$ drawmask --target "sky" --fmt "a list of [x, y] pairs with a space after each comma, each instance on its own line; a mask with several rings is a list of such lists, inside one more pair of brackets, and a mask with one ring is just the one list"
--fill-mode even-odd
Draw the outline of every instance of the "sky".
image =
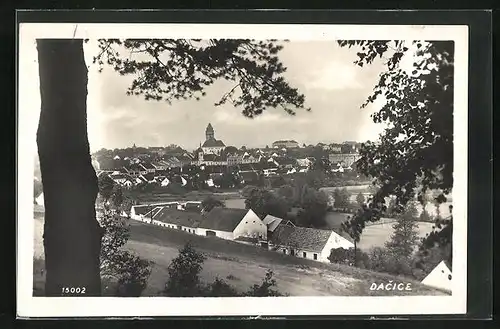
[[[91, 152], [103, 148], [122, 148], [132, 146], [165, 146], [174, 143], [188, 149], [196, 149], [205, 139], [205, 129], [209, 122], [214, 127], [216, 139], [220, 139], [228, 146], [264, 147], [279, 139], [293, 139], [302, 144], [341, 142], [348, 140], [363, 141], [376, 139], [385, 126], [373, 123], [370, 116], [383, 102], [378, 102], [364, 109], [360, 108], [378, 81], [378, 76], [385, 68], [381, 60], [360, 68], [353, 63], [356, 58], [356, 49], [341, 48], [335, 41], [289, 41], [278, 55], [287, 69], [284, 75], [291, 85], [305, 95], [305, 105], [312, 108], [310, 113], [299, 109], [296, 116], [291, 116], [280, 109], [271, 108], [252, 120], [241, 115], [241, 109], [228, 104], [217, 107], [213, 105], [232, 85], [223, 79], [207, 89], [207, 96], [198, 101], [192, 100], [174, 101], [170, 106], [167, 102], [146, 101], [140, 96], [128, 96], [124, 93], [132, 80], [132, 76], [121, 76], [107, 66], [100, 74], [96, 65], [92, 64], [92, 57], [99, 53], [95, 39], [84, 45], [86, 63], [89, 68], [88, 99], [88, 129]], [[23, 72], [31, 72], [30, 78], [22, 86], [30, 91], [29, 107], [33, 109], [34, 117], [39, 115], [39, 94], [36, 44], [34, 40], [21, 40], [19, 64], [24, 67]]]

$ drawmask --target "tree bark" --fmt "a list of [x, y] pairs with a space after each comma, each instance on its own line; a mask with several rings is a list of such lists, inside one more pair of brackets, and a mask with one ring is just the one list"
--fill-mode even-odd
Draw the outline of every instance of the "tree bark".
[[[97, 178], [91, 161], [87, 130], [87, 122], [86, 103], [88, 78], [83, 49], [83, 41], [72, 39], [64, 40], [38, 39], [37, 43], [41, 100], [41, 111], [37, 135], [37, 141], [43, 187], [45, 208], [44, 241], [46, 275], [45, 292], [46, 296], [76, 295], [81, 296], [98, 296], [101, 292], [101, 286], [99, 266], [99, 259], [102, 231], [96, 219], [95, 204], [98, 191]], [[71, 288], [79, 288], [80, 294], [71, 294]], [[69, 293], [63, 291], [68, 287]]]

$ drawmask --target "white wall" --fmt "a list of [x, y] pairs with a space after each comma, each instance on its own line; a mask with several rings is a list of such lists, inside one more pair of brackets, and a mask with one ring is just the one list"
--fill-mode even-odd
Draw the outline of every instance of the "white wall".
[[206, 236], [206, 231], [212, 231], [216, 233], [216, 237], [217, 237], [230, 240], [234, 240], [234, 237], [233, 232], [227, 232], [209, 229], [201, 228], [197, 228], [197, 235], [204, 236]]
[[267, 227], [257, 215], [250, 209], [234, 230], [234, 239], [240, 236], [251, 237], [257, 237], [261, 236], [262, 239], [267, 239]]
[[[321, 259], [321, 253], [293, 248], [285, 247], [278, 247], [275, 251], [283, 254], [290, 255], [291, 255], [291, 249], [293, 249], [295, 253], [294, 257], [310, 259], [311, 260], [315, 260], [314, 258], [314, 254], [318, 255], [316, 261], [325, 261]], [[303, 252], [305, 252], [307, 257], [303, 257]]]
[[422, 281], [422, 284], [433, 287], [450, 291], [452, 290], [452, 284], [451, 286], [452, 280], [451, 272], [444, 262], [439, 263], [433, 271]]
[[321, 253], [320, 259], [325, 262], [329, 262], [328, 257], [330, 256], [331, 250], [332, 249], [343, 248], [345, 249], [354, 248], [354, 244], [348, 240], [341, 236], [335, 232], [332, 231], [332, 232], [326, 244]]

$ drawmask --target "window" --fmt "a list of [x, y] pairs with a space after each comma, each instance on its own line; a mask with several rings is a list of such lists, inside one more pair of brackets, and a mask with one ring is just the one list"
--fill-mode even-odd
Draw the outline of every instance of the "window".
[[303, 252], [302, 256], [303, 254], [303, 258], [306, 258], [306, 254], [307, 256], [306, 252]]
[[313, 255], [313, 259], [316, 260], [318, 259], [318, 256], [315, 252]]

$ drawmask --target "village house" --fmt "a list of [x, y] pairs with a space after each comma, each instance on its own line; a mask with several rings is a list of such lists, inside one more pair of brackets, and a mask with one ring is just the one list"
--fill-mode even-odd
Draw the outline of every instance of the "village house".
[[140, 166], [147, 172], [145, 173], [150, 173], [154, 174], [156, 170], [156, 169], [151, 163], [147, 163], [147, 162], [145, 163], [141, 163]]
[[134, 180], [129, 176], [125, 174], [118, 173], [114, 173], [108, 176], [117, 184], [123, 187], [131, 188], [134, 184]]
[[198, 226], [197, 231], [198, 235], [213, 236], [230, 240], [235, 240], [241, 237], [251, 238], [257, 242], [260, 241], [265, 241], [267, 238], [267, 227], [257, 215], [251, 210], [243, 209], [221, 208], [216, 207], [206, 214], [201, 222]]
[[446, 290], [452, 292], [452, 273], [449, 267], [445, 261], [441, 261], [427, 276], [423, 279], [422, 284], [436, 288]]
[[340, 235], [334, 231], [311, 228], [293, 226], [280, 223], [274, 230], [269, 240], [269, 246], [271, 250], [298, 257], [305, 258], [317, 261], [329, 263], [328, 256], [329, 258], [332, 249], [342, 248], [347, 249], [354, 247], [354, 244], [347, 238]]
[[353, 165], [358, 159], [359, 161], [360, 155], [357, 153], [342, 153], [338, 154], [336, 153], [333, 153], [329, 154], [329, 162], [332, 164], [339, 164], [343, 166], [344, 167], [349, 167]]

